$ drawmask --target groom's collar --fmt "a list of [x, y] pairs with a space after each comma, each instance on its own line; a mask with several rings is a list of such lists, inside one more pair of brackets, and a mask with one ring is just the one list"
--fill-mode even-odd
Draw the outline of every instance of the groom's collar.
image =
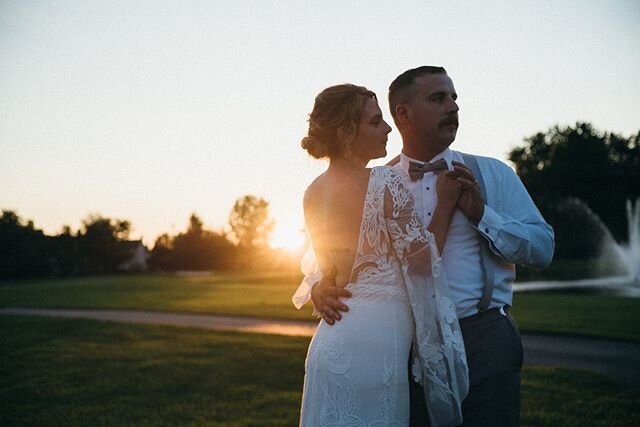
[[[453, 153], [449, 147], [432, 158], [430, 162], [436, 161], [440, 159], [444, 159], [447, 163], [449, 170], [452, 170]], [[404, 152], [401, 152], [400, 157], [400, 166], [403, 171], [408, 171], [410, 162], [413, 162], [423, 164], [427, 162], [414, 159], [404, 154]]]

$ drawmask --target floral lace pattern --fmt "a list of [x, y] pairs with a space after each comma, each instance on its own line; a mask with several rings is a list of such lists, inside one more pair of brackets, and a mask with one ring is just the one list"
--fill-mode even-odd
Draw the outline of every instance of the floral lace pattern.
[[302, 426], [407, 426], [409, 421], [408, 386], [406, 367], [411, 345], [415, 356], [411, 372], [423, 385], [433, 427], [461, 424], [461, 403], [468, 390], [468, 374], [463, 342], [454, 305], [450, 298], [433, 236], [423, 227], [413, 206], [413, 200], [399, 173], [390, 167], [376, 167], [371, 170], [365, 201], [356, 255], [348, 288], [354, 296], [349, 300], [350, 312], [332, 327], [321, 322], [308, 351], [301, 420]]
[[[413, 201], [408, 190], [403, 183], [403, 178], [394, 169], [385, 169], [386, 187], [390, 192], [393, 200], [393, 212], [386, 222], [395, 252], [402, 266], [402, 274], [407, 290], [415, 323], [415, 334], [413, 348], [414, 359], [412, 370], [415, 379], [423, 385], [430, 417], [432, 425], [459, 425], [462, 421], [461, 403], [468, 391], [469, 386], [468, 371], [463, 339], [454, 304], [449, 297], [448, 285], [442, 273], [441, 262], [433, 235], [425, 230], [413, 205]], [[412, 265], [421, 258], [414, 256], [424, 250], [429, 251], [429, 274], [424, 274], [420, 266]]]

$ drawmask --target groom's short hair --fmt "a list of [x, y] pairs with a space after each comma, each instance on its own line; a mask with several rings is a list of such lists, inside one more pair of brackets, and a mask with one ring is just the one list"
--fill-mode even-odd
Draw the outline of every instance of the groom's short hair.
[[421, 66], [416, 68], [407, 70], [401, 74], [393, 81], [389, 87], [389, 95], [388, 93], [389, 107], [395, 123], [396, 119], [396, 106], [400, 103], [408, 101], [412, 94], [410, 89], [416, 78], [424, 75], [441, 74], [447, 74], [446, 70], [442, 67], [438, 66]]

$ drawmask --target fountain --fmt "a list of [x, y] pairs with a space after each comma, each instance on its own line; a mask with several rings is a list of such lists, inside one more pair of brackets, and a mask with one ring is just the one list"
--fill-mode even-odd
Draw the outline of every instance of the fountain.
[[640, 198], [638, 198], [632, 206], [631, 200], [627, 200], [627, 207], [628, 235], [629, 238], [628, 245], [622, 248], [621, 256], [634, 285], [640, 286]]
[[602, 225], [605, 237], [605, 245], [602, 256], [620, 267], [619, 275], [580, 280], [560, 281], [542, 281], [518, 283], [514, 286], [514, 291], [535, 291], [569, 289], [579, 288], [609, 290], [618, 295], [633, 297], [640, 297], [640, 197], [633, 203], [628, 199], [626, 204], [628, 233], [628, 242], [624, 244], [617, 243], [598, 217], [597, 221]]

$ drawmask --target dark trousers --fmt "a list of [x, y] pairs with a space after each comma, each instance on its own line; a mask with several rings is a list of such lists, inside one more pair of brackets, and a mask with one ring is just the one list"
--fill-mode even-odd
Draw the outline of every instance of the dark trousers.
[[[484, 313], [460, 321], [468, 361], [470, 380], [470, 388], [469, 393], [463, 402], [462, 408], [464, 421], [462, 425], [466, 427], [495, 426], [518, 426], [520, 409], [520, 374], [523, 358], [521, 338], [514, 320], [510, 315], [503, 316], [496, 310], [490, 310]], [[413, 382], [410, 377], [411, 426], [420, 427], [430, 426], [422, 386]]]

